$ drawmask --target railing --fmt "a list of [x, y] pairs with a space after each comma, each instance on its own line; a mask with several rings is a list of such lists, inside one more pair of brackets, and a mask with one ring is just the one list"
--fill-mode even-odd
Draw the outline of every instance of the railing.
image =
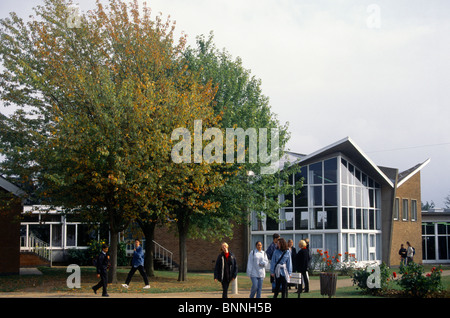
[[28, 243], [27, 241], [27, 237], [25, 236], [21, 236], [20, 239], [20, 244], [21, 250], [26, 251], [32, 252], [49, 261], [52, 263], [52, 250], [49, 244], [36, 237], [32, 235], [31, 234], [28, 238]]
[[[153, 240], [154, 248], [154, 259], [158, 259], [171, 269], [173, 269], [173, 254], [171, 251], [164, 247], [160, 244]], [[134, 246], [133, 242], [131, 242], [126, 245], [126, 253], [128, 256], [132, 256], [134, 248]], [[143, 246], [145, 252], [145, 240], [143, 240], [142, 245]]]

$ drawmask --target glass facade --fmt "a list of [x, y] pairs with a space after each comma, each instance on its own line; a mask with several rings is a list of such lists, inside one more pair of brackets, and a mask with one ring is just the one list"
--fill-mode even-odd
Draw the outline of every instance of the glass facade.
[[422, 225], [422, 245], [423, 259], [424, 263], [429, 262], [433, 263], [436, 262], [450, 262], [450, 222], [423, 222]]
[[291, 183], [303, 178], [303, 187], [300, 194], [284, 195], [280, 197], [281, 202], [290, 201], [287, 206], [279, 210], [279, 221], [265, 217], [259, 219], [253, 212], [251, 229], [252, 247], [258, 240], [263, 242], [266, 249], [272, 241], [272, 234], [277, 233], [286, 239], [293, 239], [297, 248], [300, 239], [309, 238], [311, 251], [326, 250], [332, 255], [349, 253], [354, 254], [358, 261], [370, 261], [381, 260], [381, 186], [373, 179], [349, 160], [339, 155], [303, 166], [300, 173], [292, 177]]

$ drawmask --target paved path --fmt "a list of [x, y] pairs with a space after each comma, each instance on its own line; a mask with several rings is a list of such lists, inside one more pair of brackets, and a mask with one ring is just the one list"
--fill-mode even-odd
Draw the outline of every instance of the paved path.
[[[222, 291], [212, 291], [210, 292], [195, 292], [173, 293], [110, 293], [110, 298], [222, 298]], [[94, 293], [62, 292], [47, 293], [41, 292], [8, 292], [0, 293], [0, 298], [100, 298], [101, 291], [100, 290], [96, 296]], [[229, 298], [249, 298], [250, 291], [247, 289], [240, 289], [237, 294], [232, 294], [230, 286]], [[343, 287], [352, 286], [352, 279], [339, 279], [337, 282], [337, 288]], [[310, 291], [320, 290], [319, 280], [310, 280]], [[267, 298], [273, 296], [270, 288], [263, 288], [261, 298]], [[289, 293], [293, 293], [296, 289], [291, 289]], [[26, 274], [32, 274], [30, 272]]]
[[[219, 291], [214, 291], [210, 292], [195, 292], [173, 293], [110, 293], [110, 298], [221, 298], [223, 292]], [[0, 293], [0, 298], [102, 298], [100, 292], [96, 295], [93, 293], [63, 292], [55, 292], [51, 293], [39, 292], [8, 292]], [[229, 298], [249, 298], [250, 291], [245, 289], [240, 289], [238, 294], [232, 294], [230, 286]], [[338, 279], [337, 284], [337, 288], [353, 286], [352, 279], [348, 278], [349, 279]], [[318, 279], [310, 280], [310, 290], [315, 291], [320, 290], [320, 283]], [[267, 298], [273, 296], [273, 294], [269, 288], [263, 288], [261, 298]], [[27, 275], [39, 275], [39, 273], [32, 269], [29, 269], [20, 274]], [[450, 276], [450, 270], [444, 270], [442, 274], [444, 276]], [[295, 290], [291, 288], [290, 293], [293, 293]]]

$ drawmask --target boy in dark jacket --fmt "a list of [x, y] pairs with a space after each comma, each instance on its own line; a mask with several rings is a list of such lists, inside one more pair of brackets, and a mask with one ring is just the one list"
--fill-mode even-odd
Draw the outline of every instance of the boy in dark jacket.
[[99, 283], [91, 288], [93, 289], [93, 290], [96, 295], [98, 289], [102, 287], [103, 287], [103, 289], [102, 296], [106, 297], [110, 297], [109, 296], [107, 292], [107, 285], [108, 281], [107, 276], [107, 270], [109, 267], [109, 255], [107, 255], [109, 248], [106, 244], [102, 244], [102, 250], [97, 259], [96, 265], [97, 269], [97, 276], [101, 279]]

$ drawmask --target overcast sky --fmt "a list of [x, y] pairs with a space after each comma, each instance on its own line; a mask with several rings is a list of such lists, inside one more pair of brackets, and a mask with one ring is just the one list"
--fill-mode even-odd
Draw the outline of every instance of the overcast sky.
[[[434, 201], [437, 207], [443, 207], [445, 197], [450, 194], [450, 19], [450, 0], [405, 1], [267, 0], [146, 0], [155, 15], [159, 12], [177, 22], [177, 33], [182, 31], [188, 35], [189, 44], [194, 44], [196, 35], [214, 33], [217, 47], [226, 49], [235, 57], [241, 57], [245, 67], [262, 80], [263, 93], [269, 97], [272, 110], [282, 122], [289, 122], [291, 137], [289, 147], [291, 151], [309, 154], [349, 135], [376, 164], [405, 170], [431, 157], [430, 163], [422, 170], [422, 201]], [[41, 0], [24, 0], [18, 1], [0, 0], [0, 17], [4, 17], [12, 10], [21, 16], [27, 17]], [[94, 8], [95, 0], [73, 0], [84, 11]]]

